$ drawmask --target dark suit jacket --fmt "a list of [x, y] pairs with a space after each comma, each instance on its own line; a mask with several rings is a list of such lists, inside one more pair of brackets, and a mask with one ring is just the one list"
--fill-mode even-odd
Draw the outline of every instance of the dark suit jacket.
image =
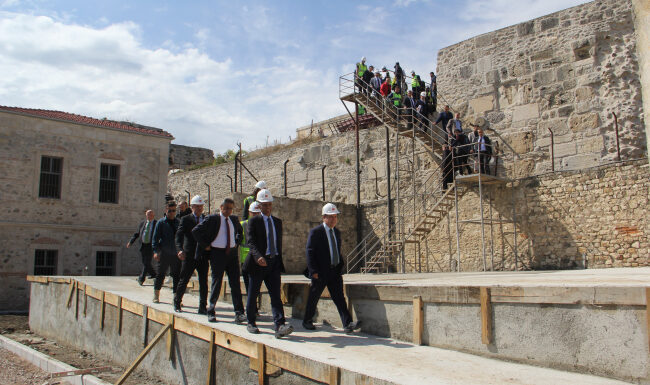
[[[196, 254], [197, 243], [192, 234], [192, 230], [197, 224], [194, 214], [189, 214], [191, 215], [186, 215], [180, 219], [180, 223], [176, 233], [175, 239], [176, 247], [179, 251], [183, 251], [186, 255], [187, 258], [193, 259]], [[202, 213], [201, 217], [206, 218]]]
[[[132, 245], [139, 237], [141, 241], [144, 238], [142, 238], [145, 228], [146, 220], [144, 220], [138, 225], [138, 230], [134, 233], [129, 241], [129, 242]], [[157, 220], [153, 218], [151, 229], [150, 240], [154, 239], [153, 238], [153, 233], [156, 226]], [[142, 249], [142, 242], [140, 248]]]
[[[265, 268], [257, 264], [257, 258], [266, 256], [267, 244], [266, 229], [262, 215], [258, 215], [252, 218], [249, 218], [248, 222], [246, 238], [249, 249], [249, 253], [244, 263], [243, 270], [253, 275], [264, 272]], [[277, 259], [281, 272], [286, 272], [282, 260], [282, 221], [274, 216], [271, 216], [274, 224], [276, 239], [276, 247], [278, 254]]]
[[[215, 240], [219, 231], [221, 223], [221, 217], [220, 213], [207, 216], [203, 221], [203, 222], [195, 226], [191, 231], [192, 234], [197, 243], [197, 246], [201, 253]], [[234, 227], [235, 239], [235, 246], [241, 244], [243, 233], [242, 228], [237, 216], [231, 215], [229, 218]]]
[[[484, 135], [483, 137], [485, 142], [486, 149], [485, 153], [491, 155], [492, 153], [492, 149], [491, 142], [490, 138]], [[476, 136], [473, 141], [474, 145], [473, 148], [474, 152], [479, 152], [479, 143], [478, 141], [480, 137]]]
[[[315, 272], [319, 275], [319, 279], [327, 279], [331, 271], [330, 267], [331, 263], [331, 259], [328, 238], [325, 228], [323, 224], [311, 229], [308, 237], [306, 249], [308, 276], [310, 279]], [[341, 253], [341, 238], [339, 229], [334, 227], [334, 233], [340, 258], [340, 263], [333, 269], [337, 274], [341, 274], [344, 263]]]

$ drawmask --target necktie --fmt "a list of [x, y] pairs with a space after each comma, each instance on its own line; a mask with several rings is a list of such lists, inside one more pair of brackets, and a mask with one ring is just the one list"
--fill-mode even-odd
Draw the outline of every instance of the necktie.
[[226, 238], [227, 243], [225, 252], [228, 254], [230, 250], [231, 239], [230, 236], [230, 231], [228, 218], [225, 218], [225, 224], [226, 234], [227, 240]]
[[274, 231], [273, 224], [270, 218], [271, 217], [267, 217], [267, 224], [268, 228], [267, 235], [268, 254], [272, 257], [274, 257], [277, 253], [274, 236]]
[[144, 232], [142, 242], [146, 244], [151, 242], [150, 241], [149, 237], [150, 239], [149, 233], [150, 235], [150, 230], [151, 222], [149, 221], [147, 221]]
[[328, 234], [331, 246], [332, 251], [331, 256], [331, 262], [332, 266], [337, 266], [339, 263], [340, 259], [336, 242], [335, 243], [335, 238], [334, 234], [333, 229], [329, 229], [329, 230]]

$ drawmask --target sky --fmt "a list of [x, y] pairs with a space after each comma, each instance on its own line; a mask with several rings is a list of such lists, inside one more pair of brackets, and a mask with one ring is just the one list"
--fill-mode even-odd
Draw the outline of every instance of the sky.
[[392, 67], [397, 60], [407, 72], [414, 70], [427, 81], [429, 71], [436, 70], [437, 50], [468, 38], [586, 2], [582, 0], [466, 0], [288, 1], [214, 1], [201, 0], [181, 2], [158, 0], [100, 1], [0, 0], [0, 105], [55, 110], [157, 127], [172, 133], [177, 144], [210, 148], [220, 154], [240, 143], [248, 150], [275, 143], [285, 143], [295, 136], [296, 128], [346, 113], [339, 99], [339, 76], [352, 72], [363, 55], [370, 65]]

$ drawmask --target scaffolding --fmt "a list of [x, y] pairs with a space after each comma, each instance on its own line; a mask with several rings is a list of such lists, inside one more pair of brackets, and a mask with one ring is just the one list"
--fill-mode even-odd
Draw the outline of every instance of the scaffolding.
[[[358, 155], [359, 105], [363, 106], [367, 113], [371, 114], [385, 126], [387, 187], [386, 202], [388, 214], [384, 220], [373, 224], [373, 231], [358, 239], [357, 245], [347, 256], [347, 272], [378, 273], [397, 272], [404, 273], [408, 270], [420, 272], [430, 270], [429, 236], [433, 230], [446, 221], [449, 271], [462, 271], [461, 227], [465, 225], [479, 225], [481, 236], [481, 258], [484, 272], [488, 270], [486, 229], [490, 234], [489, 261], [489, 270], [494, 270], [494, 225], [512, 224], [515, 271], [520, 267], [517, 246], [517, 223], [515, 190], [509, 175], [516, 175], [516, 162], [518, 155], [504, 142], [502, 147], [496, 140], [494, 144], [478, 143], [458, 143], [442, 128], [432, 122], [435, 113], [426, 115], [411, 108], [396, 107], [380, 95], [354, 73], [339, 77], [339, 98], [356, 124]], [[513, 215], [507, 219], [493, 217], [494, 196], [495, 188], [507, 187]], [[472, 218], [461, 219], [460, 200], [470, 191], [476, 192], [480, 215]], [[485, 146], [490, 147], [494, 161], [493, 172], [481, 162], [482, 156], [477, 156], [478, 150], [486, 150]], [[357, 206], [360, 214], [360, 164], [357, 155]], [[468, 163], [474, 162], [475, 157], [478, 161], [478, 170], [471, 168]], [[348, 108], [345, 102], [354, 104], [354, 115]], [[438, 260], [434, 260], [440, 270], [444, 269]], [[451, 231], [453, 213], [455, 230]], [[444, 97], [438, 93], [436, 97], [444, 101]], [[423, 154], [430, 162], [422, 161]], [[455, 252], [452, 246], [455, 235]], [[469, 172], [464, 176], [463, 168]]]

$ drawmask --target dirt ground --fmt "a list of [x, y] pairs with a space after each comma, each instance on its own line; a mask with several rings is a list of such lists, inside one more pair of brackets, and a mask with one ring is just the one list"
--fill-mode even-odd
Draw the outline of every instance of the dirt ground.
[[[0, 315], [0, 334], [28, 346], [53, 358], [68, 364], [78, 369], [84, 369], [110, 366], [113, 370], [93, 375], [113, 384], [120, 376], [124, 372], [125, 368], [86, 352], [60, 345], [53, 341], [37, 335], [29, 330], [28, 315]], [[39, 369], [7, 351], [0, 350], [0, 367], [4, 369], [0, 371], [0, 385], [9, 384], [36, 384], [40, 385], [46, 383], [48, 377]], [[143, 371], [138, 369], [128, 378], [125, 384], [134, 385], [161, 385], [167, 383], [150, 376]], [[5, 367], [9, 368], [8, 376], [13, 375], [17, 376], [22, 382], [5, 377]]]

